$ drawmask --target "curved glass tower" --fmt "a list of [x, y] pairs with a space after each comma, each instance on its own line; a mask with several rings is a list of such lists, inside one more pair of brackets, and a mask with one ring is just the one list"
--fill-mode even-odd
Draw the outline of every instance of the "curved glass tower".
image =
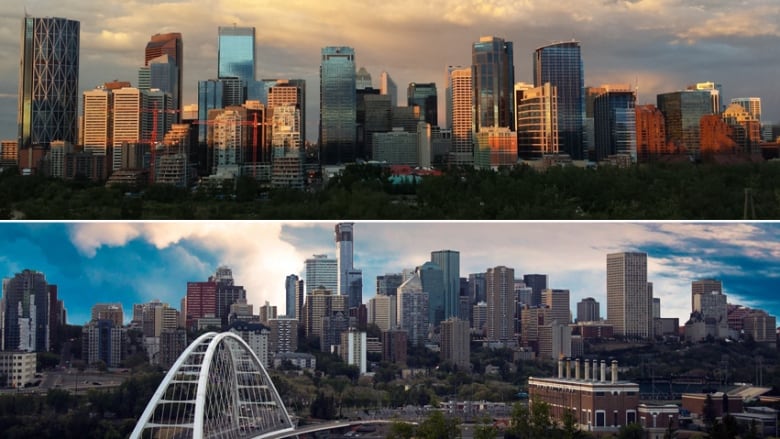
[[327, 164], [349, 163], [355, 161], [356, 155], [356, 75], [354, 58], [355, 54], [354, 49], [350, 47], [324, 47], [321, 52], [320, 83], [320, 163]]
[[479, 132], [482, 128], [497, 127], [514, 128], [513, 109], [514, 72], [513, 55], [513, 43], [500, 38], [488, 36], [480, 38], [480, 41], [473, 43], [472, 52], [472, 76], [474, 97], [473, 101], [475, 118], [473, 132]]
[[48, 146], [53, 140], [61, 140], [75, 144], [77, 140], [77, 117], [79, 94], [78, 90], [80, 22], [63, 18], [42, 18], [24, 17], [22, 29], [18, 109], [18, 144], [20, 149], [36, 145]]
[[584, 89], [584, 75], [580, 44], [576, 41], [556, 43], [538, 48], [534, 53], [534, 86], [538, 87], [548, 83], [557, 88], [559, 142], [561, 151], [567, 153], [575, 160], [580, 160], [585, 158], [583, 142], [583, 121], [585, 112]]

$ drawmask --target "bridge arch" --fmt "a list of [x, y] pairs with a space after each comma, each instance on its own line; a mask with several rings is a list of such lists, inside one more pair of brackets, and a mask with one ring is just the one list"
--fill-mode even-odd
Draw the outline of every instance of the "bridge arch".
[[264, 367], [252, 350], [238, 335], [230, 332], [211, 332], [202, 335], [186, 348], [165, 376], [140, 418], [131, 434], [130, 439], [217, 438], [262, 438], [293, 430], [294, 425], [273, 383]]

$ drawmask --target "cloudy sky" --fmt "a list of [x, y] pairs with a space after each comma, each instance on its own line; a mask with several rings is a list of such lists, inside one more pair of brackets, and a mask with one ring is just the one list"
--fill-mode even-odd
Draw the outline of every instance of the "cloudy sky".
[[[375, 294], [375, 276], [417, 266], [429, 260], [431, 251], [448, 249], [460, 251], [461, 276], [484, 271], [489, 267], [504, 265], [515, 269], [516, 278], [528, 273], [548, 273], [551, 287], [571, 290], [571, 308], [584, 297], [595, 297], [601, 304], [602, 317], [606, 312], [606, 254], [620, 251], [648, 252], [648, 280], [654, 283], [655, 296], [661, 298], [663, 317], [678, 317], [683, 324], [690, 312], [690, 281], [708, 276], [722, 280], [730, 302], [761, 308], [776, 316], [780, 315], [780, 301], [776, 300], [780, 283], [780, 224], [695, 223], [478, 223], [438, 222], [416, 223], [359, 222], [355, 224], [355, 266], [364, 272], [364, 302]], [[178, 309], [188, 281], [204, 281], [221, 265], [231, 266], [236, 283], [246, 287], [249, 301], [257, 307], [267, 301], [284, 310], [284, 278], [290, 274], [303, 274], [303, 261], [314, 254], [327, 254], [335, 258], [334, 222], [281, 223], [277, 222], [166, 222], [158, 223], [0, 223], [0, 277], [10, 277], [26, 268], [44, 272], [49, 283], [57, 284], [68, 311], [69, 324], [83, 324], [88, 318], [93, 303], [121, 301], [128, 317], [134, 304], [159, 299]]]
[[0, 4], [0, 103], [0, 138], [16, 138], [16, 106], [20, 28], [25, 9], [32, 16], [61, 16], [81, 21], [81, 90], [86, 90], [111, 79], [137, 81], [137, 67], [143, 63], [144, 47], [151, 34], [176, 31], [184, 34], [184, 103], [196, 103], [196, 80], [216, 77], [217, 27], [226, 25], [253, 26], [257, 29], [257, 71], [260, 78], [302, 78], [307, 80], [309, 140], [317, 140], [319, 50], [326, 45], [347, 45], [356, 48], [356, 65], [367, 67], [377, 87], [380, 71], [387, 70], [397, 83], [401, 100], [408, 82], [436, 82], [443, 97], [445, 68], [449, 65], [467, 65], [471, 63], [470, 46], [482, 35], [495, 35], [514, 42], [516, 80], [531, 82], [531, 54], [535, 48], [556, 41], [576, 39], [582, 42], [586, 84], [629, 83], [639, 85], [639, 103], [655, 103], [656, 93], [677, 90], [695, 82], [714, 81], [722, 84], [725, 98], [759, 96], [763, 99], [764, 121], [780, 121], [780, 87], [776, 87], [780, 61], [780, 3], [776, 0], [471, 0], [343, 0], [339, 1], [291, 0], [280, 2], [248, 0], [27, 0], [23, 2], [5, 1]]

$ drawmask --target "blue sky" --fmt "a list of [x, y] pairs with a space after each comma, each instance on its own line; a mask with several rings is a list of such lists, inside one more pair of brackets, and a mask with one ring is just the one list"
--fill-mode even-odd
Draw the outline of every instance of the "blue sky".
[[[584, 297], [595, 297], [601, 304], [602, 317], [606, 312], [605, 285], [606, 253], [621, 251], [643, 251], [648, 253], [648, 280], [654, 283], [655, 296], [661, 298], [663, 317], [679, 317], [684, 324], [690, 311], [690, 281], [708, 276], [722, 280], [730, 302], [761, 308], [776, 316], [780, 313], [778, 290], [780, 286], [780, 223], [556, 223], [514, 222], [508, 223], [450, 222], [356, 222], [355, 227], [355, 266], [364, 272], [364, 302], [374, 295], [375, 276], [417, 266], [429, 259], [431, 251], [449, 249], [461, 251], [461, 277], [499, 265], [514, 267], [517, 278], [526, 273], [548, 273], [551, 287], [571, 289], [571, 307]], [[133, 304], [159, 299], [178, 308], [188, 281], [204, 280], [222, 264], [232, 267], [235, 281], [247, 288], [249, 301], [257, 307], [266, 300], [284, 310], [284, 277], [290, 273], [302, 274], [304, 259], [314, 254], [335, 255], [334, 222], [179, 222], [109, 223], [0, 223], [0, 276], [9, 277], [26, 268], [44, 272], [49, 283], [57, 284], [67, 309], [69, 324], [82, 324], [89, 319], [90, 307], [97, 302], [122, 302], [128, 318]]]
[[0, 139], [15, 139], [21, 23], [23, 15], [64, 17], [81, 22], [80, 92], [115, 79], [137, 82], [137, 68], [143, 64], [144, 47], [153, 33], [182, 32], [184, 47], [184, 104], [197, 103], [197, 81], [217, 77], [217, 30], [219, 26], [255, 26], [257, 78], [299, 78], [307, 80], [308, 139], [316, 140], [317, 134], [320, 49], [324, 46], [350, 46], [356, 49], [356, 64], [370, 71], [376, 88], [381, 72], [386, 69], [398, 85], [399, 101], [404, 103], [409, 82], [436, 82], [440, 98], [439, 115], [444, 118], [444, 78], [447, 65], [471, 65], [471, 44], [481, 36], [493, 35], [513, 41], [516, 81], [532, 82], [532, 51], [553, 41], [581, 40], [586, 87], [610, 83], [638, 85], [638, 103], [654, 103], [657, 93], [679, 90], [698, 82], [714, 81], [723, 85], [724, 98], [762, 96], [765, 120], [776, 123], [780, 117], [780, 88], [775, 86], [780, 64], [779, 2], [775, 0], [445, 0], [340, 1], [296, 0], [262, 3], [252, 0], [30, 0], [0, 2], [0, 85]]

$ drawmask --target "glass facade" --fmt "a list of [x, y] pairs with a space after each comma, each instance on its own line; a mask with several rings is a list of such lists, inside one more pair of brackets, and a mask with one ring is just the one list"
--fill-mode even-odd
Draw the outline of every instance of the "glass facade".
[[[183, 77], [183, 41], [180, 33], [176, 33], [156, 34], [152, 36], [145, 49], [145, 66], [149, 66], [154, 61], [159, 62], [161, 56], [165, 55], [168, 59], [161, 59], [165, 62], [172, 62], [174, 66], [168, 69], [173, 70], [174, 79], [171, 80], [170, 88], [163, 88], [152, 83], [151, 88], [159, 88], [172, 94], [175, 108], [181, 109]], [[160, 75], [167, 75], [172, 73], [161, 71]], [[177, 121], [181, 121], [180, 114], [176, 114]], [[140, 84], [138, 88], [142, 88]]]
[[630, 90], [608, 90], [594, 99], [594, 123], [596, 160], [599, 161], [616, 154], [626, 154], [631, 156], [632, 162], [636, 162], [637, 158], [636, 137], [636, 123], [635, 108], [636, 94]]
[[437, 93], [435, 83], [410, 83], [407, 92], [407, 102], [408, 106], [416, 105], [420, 107], [420, 113], [426, 122], [434, 126], [438, 126], [438, 116]]
[[686, 90], [657, 95], [657, 107], [664, 115], [666, 122], [667, 141], [677, 148], [682, 148], [693, 157], [698, 157], [700, 146], [700, 120], [705, 115], [712, 114], [710, 91], [700, 91]]
[[537, 49], [534, 54], [534, 86], [538, 87], [548, 83], [557, 88], [558, 123], [560, 150], [568, 154], [575, 160], [585, 159], [585, 153], [583, 145], [583, 121], [585, 114], [584, 87], [584, 75], [580, 43], [575, 41], [551, 44]]
[[347, 47], [324, 47], [321, 52], [320, 83], [320, 131], [319, 135], [320, 149], [320, 163], [325, 164], [333, 164], [354, 162], [356, 157], [356, 88], [355, 53], [353, 48]]
[[219, 27], [218, 78], [228, 78], [232, 77], [241, 79], [249, 83], [255, 81], [255, 28], [251, 27]]
[[79, 64], [80, 22], [61, 18], [41, 18], [25, 17], [23, 21], [18, 102], [18, 149], [28, 148], [34, 145], [48, 145], [55, 140], [62, 140], [73, 144], [77, 144], [77, 118], [79, 94], [78, 86]]
[[496, 128], [501, 127], [514, 128], [513, 107], [514, 72], [513, 55], [513, 43], [496, 37], [482, 37], [479, 42], [473, 44], [472, 53], [473, 104], [475, 109], [474, 127], [473, 132], [479, 132], [481, 128], [492, 127]]

